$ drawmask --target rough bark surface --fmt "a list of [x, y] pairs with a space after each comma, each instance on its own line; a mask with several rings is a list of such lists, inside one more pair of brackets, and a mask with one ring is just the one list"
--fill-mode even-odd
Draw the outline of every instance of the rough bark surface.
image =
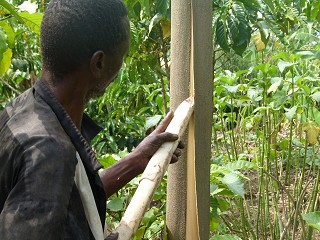
[[[190, 20], [191, 0], [172, 0], [171, 13], [171, 56], [170, 89], [170, 99], [171, 109], [176, 109], [180, 102], [190, 96], [190, 69], [191, 37]], [[177, 163], [169, 166], [168, 173], [167, 206], [167, 213], [166, 220], [168, 232], [168, 238], [171, 240], [186, 240], [186, 221], [187, 189], [186, 181], [187, 175], [187, 157], [188, 145], [186, 144], [185, 150]], [[187, 143], [187, 133], [182, 139], [183, 143]]]
[[194, 96], [195, 102], [195, 110], [194, 117], [190, 122], [188, 134], [184, 139], [187, 144], [185, 153], [179, 163], [169, 167], [168, 182], [167, 207], [167, 223], [169, 238], [171, 240], [192, 240], [201, 239], [205, 240], [209, 239], [210, 206], [209, 197], [210, 175], [211, 142], [212, 114], [213, 103], [212, 102], [213, 80], [212, 57], [212, 14], [212, 2], [207, 0], [172, 0], [171, 61], [172, 61], [170, 86], [171, 108], [174, 109], [180, 101], [189, 95]]

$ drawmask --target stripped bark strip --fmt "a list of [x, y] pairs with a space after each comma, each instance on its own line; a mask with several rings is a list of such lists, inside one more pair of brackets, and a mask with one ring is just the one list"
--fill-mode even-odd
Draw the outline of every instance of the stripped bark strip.
[[153, 195], [160, 183], [168, 167], [169, 163], [182, 135], [187, 127], [194, 108], [194, 102], [193, 98], [188, 98], [187, 100], [183, 101], [175, 111], [174, 117], [165, 131], [178, 135], [179, 139], [174, 142], [168, 142], [163, 144], [154, 155], [149, 162], [141, 178], [140, 183], [124, 215], [119, 225], [116, 230], [119, 234], [118, 240], [128, 240], [133, 238], [142, 218], [152, 201]]

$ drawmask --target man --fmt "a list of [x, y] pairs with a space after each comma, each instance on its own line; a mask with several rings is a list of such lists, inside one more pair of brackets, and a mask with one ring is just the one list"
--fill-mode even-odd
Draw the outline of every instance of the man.
[[[153, 133], [140, 143], [134, 151], [116, 164], [105, 170], [98, 176], [97, 171], [101, 167], [88, 144], [100, 129], [83, 113], [86, 104], [90, 98], [101, 95], [117, 75], [129, 46], [129, 24], [126, 8], [120, 0], [52, 0], [49, 4], [43, 18], [40, 37], [43, 59], [42, 75], [32, 88], [21, 95], [8, 105], [0, 115], [0, 239], [78, 239], [94, 239], [87, 220], [78, 187], [75, 183], [75, 170], [79, 160], [84, 165], [102, 225], [104, 224], [106, 198], [116, 192], [128, 182], [143, 171], [151, 157], [163, 142], [176, 141], [178, 136], [163, 132], [172, 118], [172, 112], [168, 115]], [[181, 150], [177, 149], [171, 161], [176, 161]], [[118, 238], [110, 235], [108, 239]]]

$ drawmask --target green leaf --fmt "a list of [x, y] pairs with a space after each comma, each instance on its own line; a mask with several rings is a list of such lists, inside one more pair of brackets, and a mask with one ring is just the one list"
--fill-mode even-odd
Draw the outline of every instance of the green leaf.
[[149, 27], [149, 35], [150, 33], [156, 24], [162, 19], [163, 19], [163, 18], [162, 14], [158, 13], [151, 19], [151, 21]]
[[162, 117], [162, 115], [156, 115], [152, 117], [148, 117], [146, 120], [146, 122], [145, 129], [147, 130], [157, 125], [161, 119]]
[[3, 21], [0, 22], [0, 27], [5, 31], [7, 38], [7, 42], [9, 47], [12, 48], [14, 47], [15, 43], [15, 34], [11, 26], [7, 23]]
[[227, 37], [227, 31], [225, 25], [220, 17], [219, 17], [217, 21], [216, 28], [216, 36], [217, 42], [222, 49], [226, 52], [229, 52], [230, 50]]
[[24, 24], [24, 21], [15, 10], [14, 6], [6, 1], [7, 0], [0, 0], [0, 5], [2, 6], [10, 12], [20, 23]]
[[144, 235], [146, 231], [146, 228], [148, 227], [144, 226], [140, 226], [135, 235], [135, 238], [133, 239], [138, 240], [143, 239]]
[[320, 212], [318, 211], [314, 212], [312, 212], [304, 214], [302, 214], [303, 219], [307, 222], [306, 223], [319, 231], [320, 231]]
[[294, 63], [287, 62], [282, 60], [281, 59], [278, 63], [278, 67], [281, 73], [283, 73], [283, 72], [285, 69], [294, 65]]
[[217, 235], [213, 237], [210, 238], [210, 240], [242, 240], [242, 239], [236, 236], [231, 235], [227, 234], [225, 235]]
[[260, 6], [257, 0], [240, 0], [238, 1], [243, 3], [245, 7], [249, 8], [255, 11], [258, 11], [260, 7]]
[[117, 162], [112, 155], [106, 155], [102, 156], [100, 159], [99, 157], [99, 161], [104, 168], [108, 168], [109, 167]]
[[150, 208], [144, 215], [144, 216], [141, 222], [143, 222], [141, 223], [148, 227], [149, 226], [157, 219], [158, 209], [154, 208]]
[[232, 162], [225, 165], [225, 167], [229, 170], [233, 171], [237, 170], [248, 169], [257, 168], [257, 165], [254, 163], [248, 161], [242, 160], [237, 160], [239, 161]]
[[285, 113], [286, 117], [291, 121], [292, 121], [295, 115], [297, 110], [297, 106], [292, 107], [289, 111], [288, 111]]
[[1, 27], [0, 29], [0, 54], [2, 54], [8, 49], [7, 40], [7, 36], [3, 29]]
[[28, 12], [23, 12], [19, 13], [19, 15], [24, 21], [25, 25], [31, 29], [33, 31], [38, 34], [40, 34], [40, 28], [43, 16], [43, 14], [39, 13], [35, 13], [31, 14]]
[[316, 101], [319, 103], [320, 101], [320, 92], [317, 92], [311, 95], [311, 97]]
[[163, 15], [164, 17], [166, 14], [167, 10], [169, 7], [169, 1], [165, 0], [157, 0], [156, 5], [156, 12], [157, 12]]
[[275, 92], [281, 84], [282, 82], [281, 78], [280, 80], [277, 81], [272, 84], [267, 91], [268, 94], [272, 92]]
[[221, 177], [221, 182], [226, 185], [227, 185], [230, 190], [234, 193], [244, 198], [244, 184], [240, 178], [239, 177], [239, 176], [234, 173], [226, 173], [222, 179]]
[[118, 211], [123, 210], [123, 200], [120, 198], [115, 198], [111, 200], [107, 203], [107, 207], [109, 210], [117, 212]]
[[150, 0], [140, 0], [140, 3], [143, 7], [147, 16], [150, 16], [150, 11], [151, 13], [150, 8]]
[[9, 68], [11, 63], [12, 55], [12, 51], [9, 47], [3, 54], [2, 61], [1, 59], [0, 66], [0, 76], [1, 78], [4, 74]]
[[246, 13], [244, 8], [238, 4], [234, 3], [232, 6], [232, 14], [229, 14], [228, 18], [227, 20], [230, 31], [230, 35], [232, 40], [232, 48], [238, 55], [242, 56], [243, 53], [247, 47], [250, 41], [251, 37], [251, 28], [249, 24], [248, 17]]
[[236, 93], [240, 85], [235, 85], [237, 86], [224, 86], [225, 89], [230, 93]]

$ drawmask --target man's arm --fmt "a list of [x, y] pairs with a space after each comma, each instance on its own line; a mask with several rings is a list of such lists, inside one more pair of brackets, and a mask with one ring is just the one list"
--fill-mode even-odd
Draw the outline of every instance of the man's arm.
[[76, 158], [73, 153], [65, 150], [68, 143], [61, 142], [61, 139], [49, 138], [44, 138], [42, 136], [29, 138], [23, 146], [17, 147], [11, 155], [11, 160], [15, 162], [16, 168], [13, 170], [16, 177], [9, 195], [6, 200], [0, 215], [0, 239], [28, 239], [37, 240], [48, 239], [53, 240], [63, 238], [64, 234], [63, 229], [67, 215], [68, 208], [72, 189], [74, 182], [74, 172], [76, 161], [71, 160]]
[[[139, 174], [143, 172], [148, 163], [151, 158], [161, 145], [165, 142], [170, 142], [175, 141], [179, 138], [177, 135], [166, 132], [164, 132], [173, 117], [173, 112], [169, 112], [165, 118], [154, 131], [141, 142], [134, 151], [110, 167], [102, 171], [100, 175], [107, 197], [108, 197], [115, 193], [124, 186], [135, 177]], [[176, 162], [181, 154], [180, 148], [184, 148], [180, 144], [174, 153], [171, 162]]]

